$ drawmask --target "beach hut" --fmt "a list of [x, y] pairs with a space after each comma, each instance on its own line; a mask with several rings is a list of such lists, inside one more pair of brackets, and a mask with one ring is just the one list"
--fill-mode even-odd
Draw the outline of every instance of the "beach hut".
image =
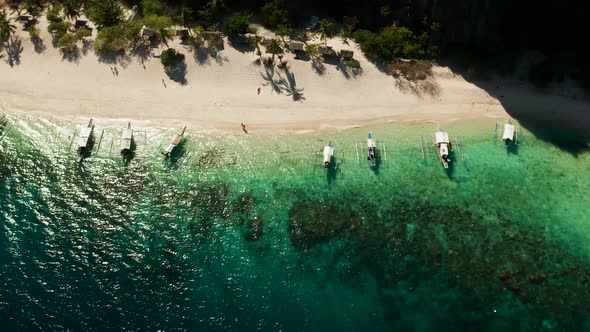
[[186, 130], [185, 126], [180, 134], [177, 133], [173, 135], [169, 144], [161, 152], [166, 158], [170, 157], [170, 156], [173, 151], [180, 143], [183, 137]]
[[88, 150], [91, 140], [93, 132], [94, 126], [93, 121], [91, 118], [87, 126], [82, 128], [80, 132], [77, 144], [78, 152], [81, 156], [82, 155]]
[[23, 22], [23, 24], [27, 24], [34, 19], [32, 15], [24, 14], [23, 15], [19, 15], [17, 18], [17, 21]]
[[342, 61], [346, 61], [354, 59], [353, 58], [354, 52], [351, 50], [341, 50], [339, 54]]
[[131, 152], [132, 145], [133, 139], [133, 130], [132, 130], [130, 122], [129, 122], [127, 127], [123, 131], [121, 140], [120, 145], [120, 151], [122, 155], [125, 155]]
[[435, 146], [437, 150], [439, 158], [444, 167], [448, 169], [450, 161], [449, 152], [452, 147], [452, 144], [449, 137], [448, 133], [439, 130], [435, 132]]
[[508, 145], [513, 142], [515, 142], [516, 129], [511, 120], [509, 120], [508, 123], [504, 124], [504, 128], [502, 136], [502, 140], [504, 141], [506, 145]]
[[305, 53], [305, 45], [303, 42], [299, 41], [291, 41], [287, 44], [289, 49], [294, 55], [295, 53], [295, 59], [298, 59], [302, 57]]
[[75, 22], [74, 27], [75, 30], [83, 29], [88, 29], [88, 21], [86, 20], [81, 19], [77, 19]]

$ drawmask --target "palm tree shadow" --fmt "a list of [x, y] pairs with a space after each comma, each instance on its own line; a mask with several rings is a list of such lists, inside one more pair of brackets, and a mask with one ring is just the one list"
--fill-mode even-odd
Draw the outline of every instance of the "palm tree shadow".
[[265, 69], [264, 73], [260, 71], [260, 74], [262, 78], [266, 83], [261, 84], [264, 86], [270, 86], [272, 91], [278, 94], [282, 94], [282, 91], [280, 79], [275, 79], [275, 75], [276, 71], [274, 65], [265, 65], [264, 68]]
[[7, 59], [8, 64], [12, 67], [16, 65], [20, 65], [21, 59], [21, 55], [24, 49], [20, 37], [15, 37], [17, 38], [11, 37], [10, 41], [6, 50], [8, 58]]
[[296, 82], [294, 73], [290, 71], [287, 65], [283, 70], [286, 77], [286, 81], [279, 73], [279, 77], [281, 77], [281, 81], [280, 81], [283, 85], [283, 89], [285, 94], [292, 97], [293, 101], [301, 102], [306, 99], [303, 95], [303, 88], [298, 88]]

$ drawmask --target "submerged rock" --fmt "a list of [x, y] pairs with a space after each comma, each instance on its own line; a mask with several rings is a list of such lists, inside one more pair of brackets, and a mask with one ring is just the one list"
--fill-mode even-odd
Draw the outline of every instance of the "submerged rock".
[[255, 216], [247, 222], [247, 225], [248, 229], [245, 235], [244, 234], [244, 239], [247, 241], [258, 241], [263, 235], [263, 228], [264, 224], [263, 219], [258, 216]]
[[357, 217], [356, 213], [350, 209], [340, 208], [333, 205], [328, 205], [322, 202], [313, 202], [309, 200], [302, 200], [295, 204], [289, 211], [289, 231], [291, 240], [294, 246], [301, 249], [302, 248], [310, 247], [317, 243], [331, 239], [345, 229], [350, 227], [354, 222]]

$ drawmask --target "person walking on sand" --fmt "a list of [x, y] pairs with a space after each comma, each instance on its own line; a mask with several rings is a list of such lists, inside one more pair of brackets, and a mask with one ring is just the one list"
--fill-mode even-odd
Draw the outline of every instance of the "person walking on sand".
[[242, 123], [241, 124], [242, 129], [247, 135], [248, 133], [248, 132], [245, 125]]
[[261, 93], [261, 89], [260, 85], [257, 89], [257, 93], [258, 95]]
[[162, 77], [162, 82], [165, 88], [167, 88], [167, 87], [163, 78]]

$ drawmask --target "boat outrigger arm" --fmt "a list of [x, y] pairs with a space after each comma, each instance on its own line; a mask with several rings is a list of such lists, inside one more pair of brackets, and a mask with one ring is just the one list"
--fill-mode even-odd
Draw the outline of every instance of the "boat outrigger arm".
[[441, 162], [446, 170], [449, 166], [450, 160], [449, 151], [452, 147], [449, 137], [448, 133], [440, 131], [435, 132], [435, 145], [437, 149], [438, 155]]
[[368, 134], [367, 144], [368, 154], [367, 158], [370, 162], [372, 167], [376, 166], [376, 142], [371, 133]]
[[324, 147], [323, 154], [323, 164], [325, 169], [327, 169], [329, 166], [330, 168], [331, 161], [334, 154], [334, 148], [331, 143], [330, 144]]

